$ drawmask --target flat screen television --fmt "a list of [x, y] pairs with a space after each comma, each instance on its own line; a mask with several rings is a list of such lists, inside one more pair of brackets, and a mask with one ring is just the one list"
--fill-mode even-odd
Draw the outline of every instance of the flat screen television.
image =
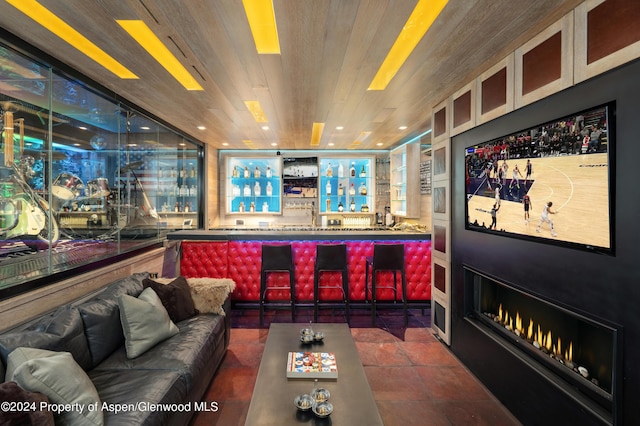
[[550, 121], [465, 148], [466, 229], [571, 246], [578, 248], [610, 254], [614, 252], [613, 235], [613, 188], [615, 135], [615, 103], [612, 102]]
[[318, 179], [318, 157], [291, 158], [285, 157], [283, 160], [283, 171], [284, 197], [289, 198], [313, 198], [317, 197]]

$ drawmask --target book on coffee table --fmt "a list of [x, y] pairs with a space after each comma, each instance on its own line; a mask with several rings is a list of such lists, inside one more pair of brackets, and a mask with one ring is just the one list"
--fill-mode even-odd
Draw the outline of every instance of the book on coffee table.
[[287, 360], [287, 369], [286, 374], [288, 378], [331, 379], [338, 379], [338, 372], [335, 354], [327, 352], [289, 352]]

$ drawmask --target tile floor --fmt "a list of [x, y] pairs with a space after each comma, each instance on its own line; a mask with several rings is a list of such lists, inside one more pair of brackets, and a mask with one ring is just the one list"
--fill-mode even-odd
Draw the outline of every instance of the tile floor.
[[[352, 334], [385, 426], [438, 425], [516, 425], [520, 424], [494, 397], [457, 359], [444, 344], [435, 338], [430, 329], [430, 309], [410, 309], [409, 326], [404, 328], [401, 310], [380, 310], [376, 322], [376, 327], [372, 327], [370, 311], [353, 309], [350, 323]], [[244, 425], [270, 322], [291, 322], [290, 312], [281, 311], [266, 311], [264, 328], [260, 328], [257, 309], [233, 309], [232, 314], [232, 331], [229, 349], [203, 400], [218, 402], [219, 411], [197, 413], [190, 426], [215, 425]], [[321, 310], [318, 323], [345, 322], [343, 310]], [[313, 309], [297, 309], [296, 322], [306, 323], [313, 318]]]

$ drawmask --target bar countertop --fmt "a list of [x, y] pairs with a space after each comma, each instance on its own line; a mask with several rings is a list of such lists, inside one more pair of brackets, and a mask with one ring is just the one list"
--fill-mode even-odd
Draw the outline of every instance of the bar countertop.
[[422, 231], [409, 229], [399, 230], [395, 228], [351, 228], [295, 227], [260, 227], [258, 228], [213, 228], [209, 230], [185, 229], [167, 233], [167, 239], [172, 240], [190, 241], [245, 240], [316, 240], [320, 239], [341, 240], [431, 240], [431, 233]]

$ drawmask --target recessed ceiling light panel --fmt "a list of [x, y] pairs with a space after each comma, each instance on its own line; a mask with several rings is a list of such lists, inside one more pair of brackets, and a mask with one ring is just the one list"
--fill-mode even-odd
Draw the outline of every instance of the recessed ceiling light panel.
[[382, 64], [378, 70], [368, 89], [371, 90], [384, 90], [399, 70], [448, 2], [448, 0], [419, 0]]
[[116, 20], [116, 22], [174, 77], [180, 84], [188, 90], [204, 90], [201, 86], [182, 64], [146, 24], [143, 20]]
[[7, 0], [7, 2], [45, 28], [117, 76], [123, 79], [137, 79], [138, 77], [133, 73], [60, 18], [35, 0]]
[[280, 47], [275, 18], [275, 14], [272, 0], [243, 0], [243, 4], [255, 43], [258, 54], [280, 54]]

